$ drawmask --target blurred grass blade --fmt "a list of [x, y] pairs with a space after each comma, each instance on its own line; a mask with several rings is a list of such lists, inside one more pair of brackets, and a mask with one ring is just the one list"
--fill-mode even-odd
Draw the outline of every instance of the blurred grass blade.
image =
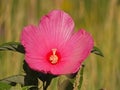
[[91, 52], [92, 53], [93, 53], [100, 56], [104, 57], [104, 56], [101, 50], [95, 46], [94, 46]]
[[0, 51], [8, 51], [6, 50], [15, 51], [21, 53], [25, 54], [23, 53], [25, 53], [24, 47], [18, 42], [7, 42], [9, 43], [5, 43], [1, 45], [0, 46]]

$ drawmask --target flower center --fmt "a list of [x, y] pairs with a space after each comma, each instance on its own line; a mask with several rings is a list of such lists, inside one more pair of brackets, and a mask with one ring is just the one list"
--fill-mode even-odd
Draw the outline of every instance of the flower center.
[[51, 64], [56, 64], [57, 63], [59, 58], [58, 57], [56, 53], [57, 49], [52, 49], [52, 55], [50, 55], [49, 59]]

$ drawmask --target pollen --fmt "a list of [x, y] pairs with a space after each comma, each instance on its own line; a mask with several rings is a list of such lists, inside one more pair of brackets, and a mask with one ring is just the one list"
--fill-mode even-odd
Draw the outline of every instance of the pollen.
[[57, 63], [59, 58], [58, 57], [56, 53], [57, 51], [57, 49], [52, 49], [52, 54], [49, 58], [51, 64], [56, 64]]

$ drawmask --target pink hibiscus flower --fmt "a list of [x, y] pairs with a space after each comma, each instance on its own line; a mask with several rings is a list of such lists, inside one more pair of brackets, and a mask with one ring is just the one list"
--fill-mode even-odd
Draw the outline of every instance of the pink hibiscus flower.
[[74, 23], [71, 17], [66, 13], [60, 10], [54, 10], [41, 18], [39, 25], [37, 26], [30, 25], [24, 28], [21, 35], [21, 42], [24, 47], [26, 52], [25, 55], [25, 59], [30, 68], [39, 72], [47, 73], [55, 75], [68, 74], [76, 73], [80, 68], [82, 62], [87, 58], [91, 51], [93, 47], [94, 42], [92, 37], [89, 33], [82, 29], [77, 32], [74, 32]]

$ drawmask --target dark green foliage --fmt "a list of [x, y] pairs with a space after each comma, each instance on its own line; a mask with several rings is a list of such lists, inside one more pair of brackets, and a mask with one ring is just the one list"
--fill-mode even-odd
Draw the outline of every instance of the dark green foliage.
[[38, 87], [38, 72], [35, 71], [30, 68], [29, 67], [25, 61], [24, 60], [23, 68], [26, 74], [24, 78], [24, 86], [35, 86], [37, 87], [31, 87], [30, 90], [38, 90], [37, 86]]

